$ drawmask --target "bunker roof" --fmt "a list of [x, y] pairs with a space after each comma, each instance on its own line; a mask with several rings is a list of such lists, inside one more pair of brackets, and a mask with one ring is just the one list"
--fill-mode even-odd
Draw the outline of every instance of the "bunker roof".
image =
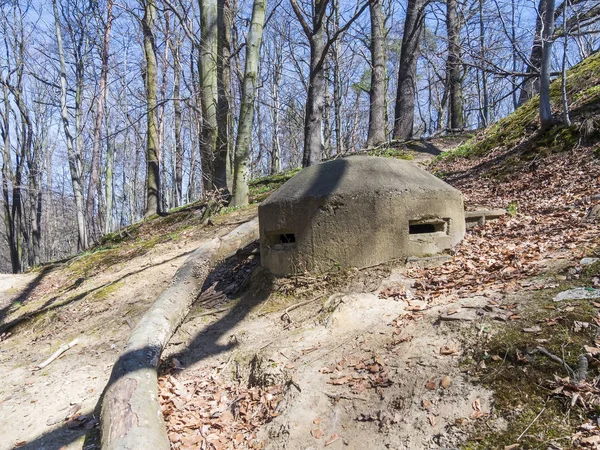
[[305, 198], [316, 198], [346, 196], [377, 192], [382, 194], [387, 193], [395, 193], [404, 194], [412, 192], [435, 191], [456, 191], [453, 187], [426, 171], [407, 161], [397, 159], [371, 156], [350, 156], [312, 166], [304, 169], [289, 180], [262, 204], [278, 202], [291, 202]]

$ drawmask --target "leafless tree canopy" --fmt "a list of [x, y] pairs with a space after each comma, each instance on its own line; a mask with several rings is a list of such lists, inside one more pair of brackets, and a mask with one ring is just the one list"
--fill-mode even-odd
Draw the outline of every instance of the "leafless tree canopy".
[[[541, 120], [553, 124], [544, 107], [548, 83], [599, 48], [600, 10], [597, 0], [314, 0], [129, 0], [69, 1], [9, 0], [0, 2], [0, 139], [1, 182], [0, 271], [18, 272], [35, 265], [62, 258], [92, 245], [105, 233], [114, 232], [143, 218], [202, 198], [207, 192], [217, 190], [236, 206], [248, 202], [248, 180], [390, 141], [484, 127], [507, 115], [541, 90]], [[568, 104], [564, 95], [564, 120], [568, 123]]]

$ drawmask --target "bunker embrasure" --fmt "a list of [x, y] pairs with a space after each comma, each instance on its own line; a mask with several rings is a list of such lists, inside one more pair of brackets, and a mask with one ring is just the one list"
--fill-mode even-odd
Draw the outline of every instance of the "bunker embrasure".
[[259, 221], [262, 265], [279, 277], [307, 271], [320, 272], [337, 267], [363, 267], [399, 258], [437, 254], [452, 247], [463, 239], [465, 231], [465, 218], [462, 194], [456, 189], [410, 162], [387, 158], [364, 156], [353, 156], [319, 164], [302, 170], [282, 186], [259, 207]]

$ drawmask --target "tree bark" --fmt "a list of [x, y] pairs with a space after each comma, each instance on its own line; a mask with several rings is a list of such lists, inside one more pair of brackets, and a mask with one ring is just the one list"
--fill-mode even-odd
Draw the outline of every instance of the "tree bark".
[[[487, 127], [489, 123], [489, 98], [487, 82], [487, 71], [482, 66], [481, 73], [481, 95], [482, 99], [481, 106], [481, 112], [482, 126]], [[483, 9], [484, 5], [484, 0], [479, 0], [478, 4], [479, 24], [479, 37], [480, 55], [482, 63], [486, 60], [485, 47], [485, 33]]]
[[175, 331], [184, 320], [201, 291], [202, 285], [213, 267], [220, 261], [234, 254], [238, 249], [246, 246], [258, 238], [258, 219], [256, 218], [237, 228], [222, 238], [214, 238], [201, 245], [176, 272], [173, 283], [161, 293], [133, 330], [123, 351], [115, 364], [103, 397], [101, 417], [102, 450], [125, 450], [138, 449], [169, 450], [170, 446], [158, 398], [157, 371], [163, 349]]
[[214, 189], [220, 190], [224, 199], [229, 200], [231, 194], [229, 189], [231, 177], [228, 170], [228, 163], [232, 139], [230, 135], [231, 115], [231, 107], [230, 103], [231, 93], [231, 72], [230, 68], [231, 50], [231, 33], [233, 14], [230, 0], [218, 0], [217, 16], [218, 30], [216, 59], [217, 63], [217, 90], [218, 94], [217, 115], [217, 125], [218, 129], [217, 136], [216, 152], [214, 158]]
[[427, 4], [427, 0], [408, 0], [406, 17], [404, 25], [399, 67], [395, 109], [394, 129], [393, 136], [395, 140], [404, 140], [412, 137], [414, 126], [414, 113], [416, 86], [416, 71], [419, 54], [419, 47], [425, 16], [425, 8]]
[[386, 77], [385, 34], [384, 27], [385, 27], [382, 9], [381, 0], [371, 0], [370, 5], [371, 33], [371, 75], [370, 98], [369, 123], [367, 142], [367, 147], [372, 147], [380, 145], [386, 141], [386, 131], [385, 115]]
[[280, 41], [275, 41], [274, 48], [274, 60], [271, 64], [272, 74], [272, 97], [273, 101], [272, 118], [273, 127], [271, 156], [270, 163], [270, 175], [278, 173], [280, 169], [281, 147], [280, 137], [279, 118], [280, 103], [279, 94], [279, 86], [281, 79], [283, 68], [283, 62], [282, 47]]
[[460, 26], [457, 8], [457, 0], [447, 0], [446, 5], [446, 24], [448, 36], [448, 46], [447, 69], [449, 77], [449, 125], [451, 130], [460, 130], [464, 128], [464, 121], [462, 91], [461, 57], [460, 52]]
[[542, 41], [543, 21], [542, 17], [547, 7], [547, 0], [540, 0], [538, 6], [536, 25], [533, 44], [529, 60], [527, 71], [530, 75], [526, 76], [523, 81], [523, 86], [519, 98], [518, 105], [520, 106], [537, 94], [540, 90], [540, 79], [539, 75], [542, 62]]
[[323, 141], [322, 122], [325, 99], [324, 57], [325, 47], [325, 33], [323, 20], [324, 12], [327, 4], [327, 0], [315, 0], [315, 12], [313, 15], [313, 33], [309, 36], [310, 54], [310, 70], [305, 117], [304, 136], [303, 167], [307, 167], [315, 164], [321, 161], [324, 146]]
[[173, 103], [174, 125], [175, 153], [175, 167], [173, 183], [173, 190], [174, 206], [177, 207], [183, 204], [183, 166], [184, 150], [182, 138], [182, 112], [180, 88], [181, 84], [181, 61], [180, 57], [181, 43], [177, 42], [172, 48], [173, 56], [174, 71], [173, 88]]
[[542, 129], [551, 127], [554, 123], [550, 103], [550, 78], [554, 23], [554, 0], [545, 0], [546, 7], [542, 14], [543, 27], [542, 36], [542, 56], [540, 82], [540, 119]]
[[245, 69], [242, 90], [238, 131], [235, 150], [234, 171], [234, 185], [233, 206], [240, 206], [248, 204], [248, 196], [249, 152], [252, 136], [252, 128], [255, 108], [254, 107], [256, 94], [258, 86], [258, 68], [260, 57], [260, 52], [266, 9], [266, 0], [254, 0], [251, 22], [246, 44], [246, 50]]
[[154, 24], [156, 12], [156, 0], [144, 0], [144, 15], [142, 21], [142, 29], [144, 40], [144, 52], [146, 67], [144, 79], [146, 92], [147, 128], [146, 159], [147, 163], [146, 186], [146, 206], [144, 216], [148, 217], [160, 212], [160, 161], [158, 144], [159, 138], [157, 100], [157, 69], [156, 48], [154, 34]]
[[201, 154], [202, 160], [202, 170], [204, 193], [214, 189], [215, 183], [214, 159], [217, 152], [218, 128], [218, 84], [217, 79], [218, 75], [217, 66], [218, 26], [218, 9], [217, 0], [199, 0], [201, 20], [201, 40], [199, 62], [200, 84], [202, 115], [202, 135], [201, 140], [202, 150]]

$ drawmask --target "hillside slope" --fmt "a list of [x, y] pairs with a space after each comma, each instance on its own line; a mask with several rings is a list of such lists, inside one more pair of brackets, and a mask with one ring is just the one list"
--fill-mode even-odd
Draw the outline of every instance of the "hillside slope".
[[569, 70], [567, 74], [567, 95], [572, 125], [568, 127], [560, 123], [563, 119], [562, 100], [562, 83], [560, 77], [551, 84], [551, 105], [557, 124], [554, 128], [542, 133], [539, 128], [539, 96], [534, 97], [512, 114], [499, 121], [451, 153], [452, 157], [467, 157], [486, 156], [490, 161], [495, 158], [504, 164], [521, 160], [529, 160], [557, 151], [567, 150], [596, 143], [600, 137], [600, 52], [597, 52]]

